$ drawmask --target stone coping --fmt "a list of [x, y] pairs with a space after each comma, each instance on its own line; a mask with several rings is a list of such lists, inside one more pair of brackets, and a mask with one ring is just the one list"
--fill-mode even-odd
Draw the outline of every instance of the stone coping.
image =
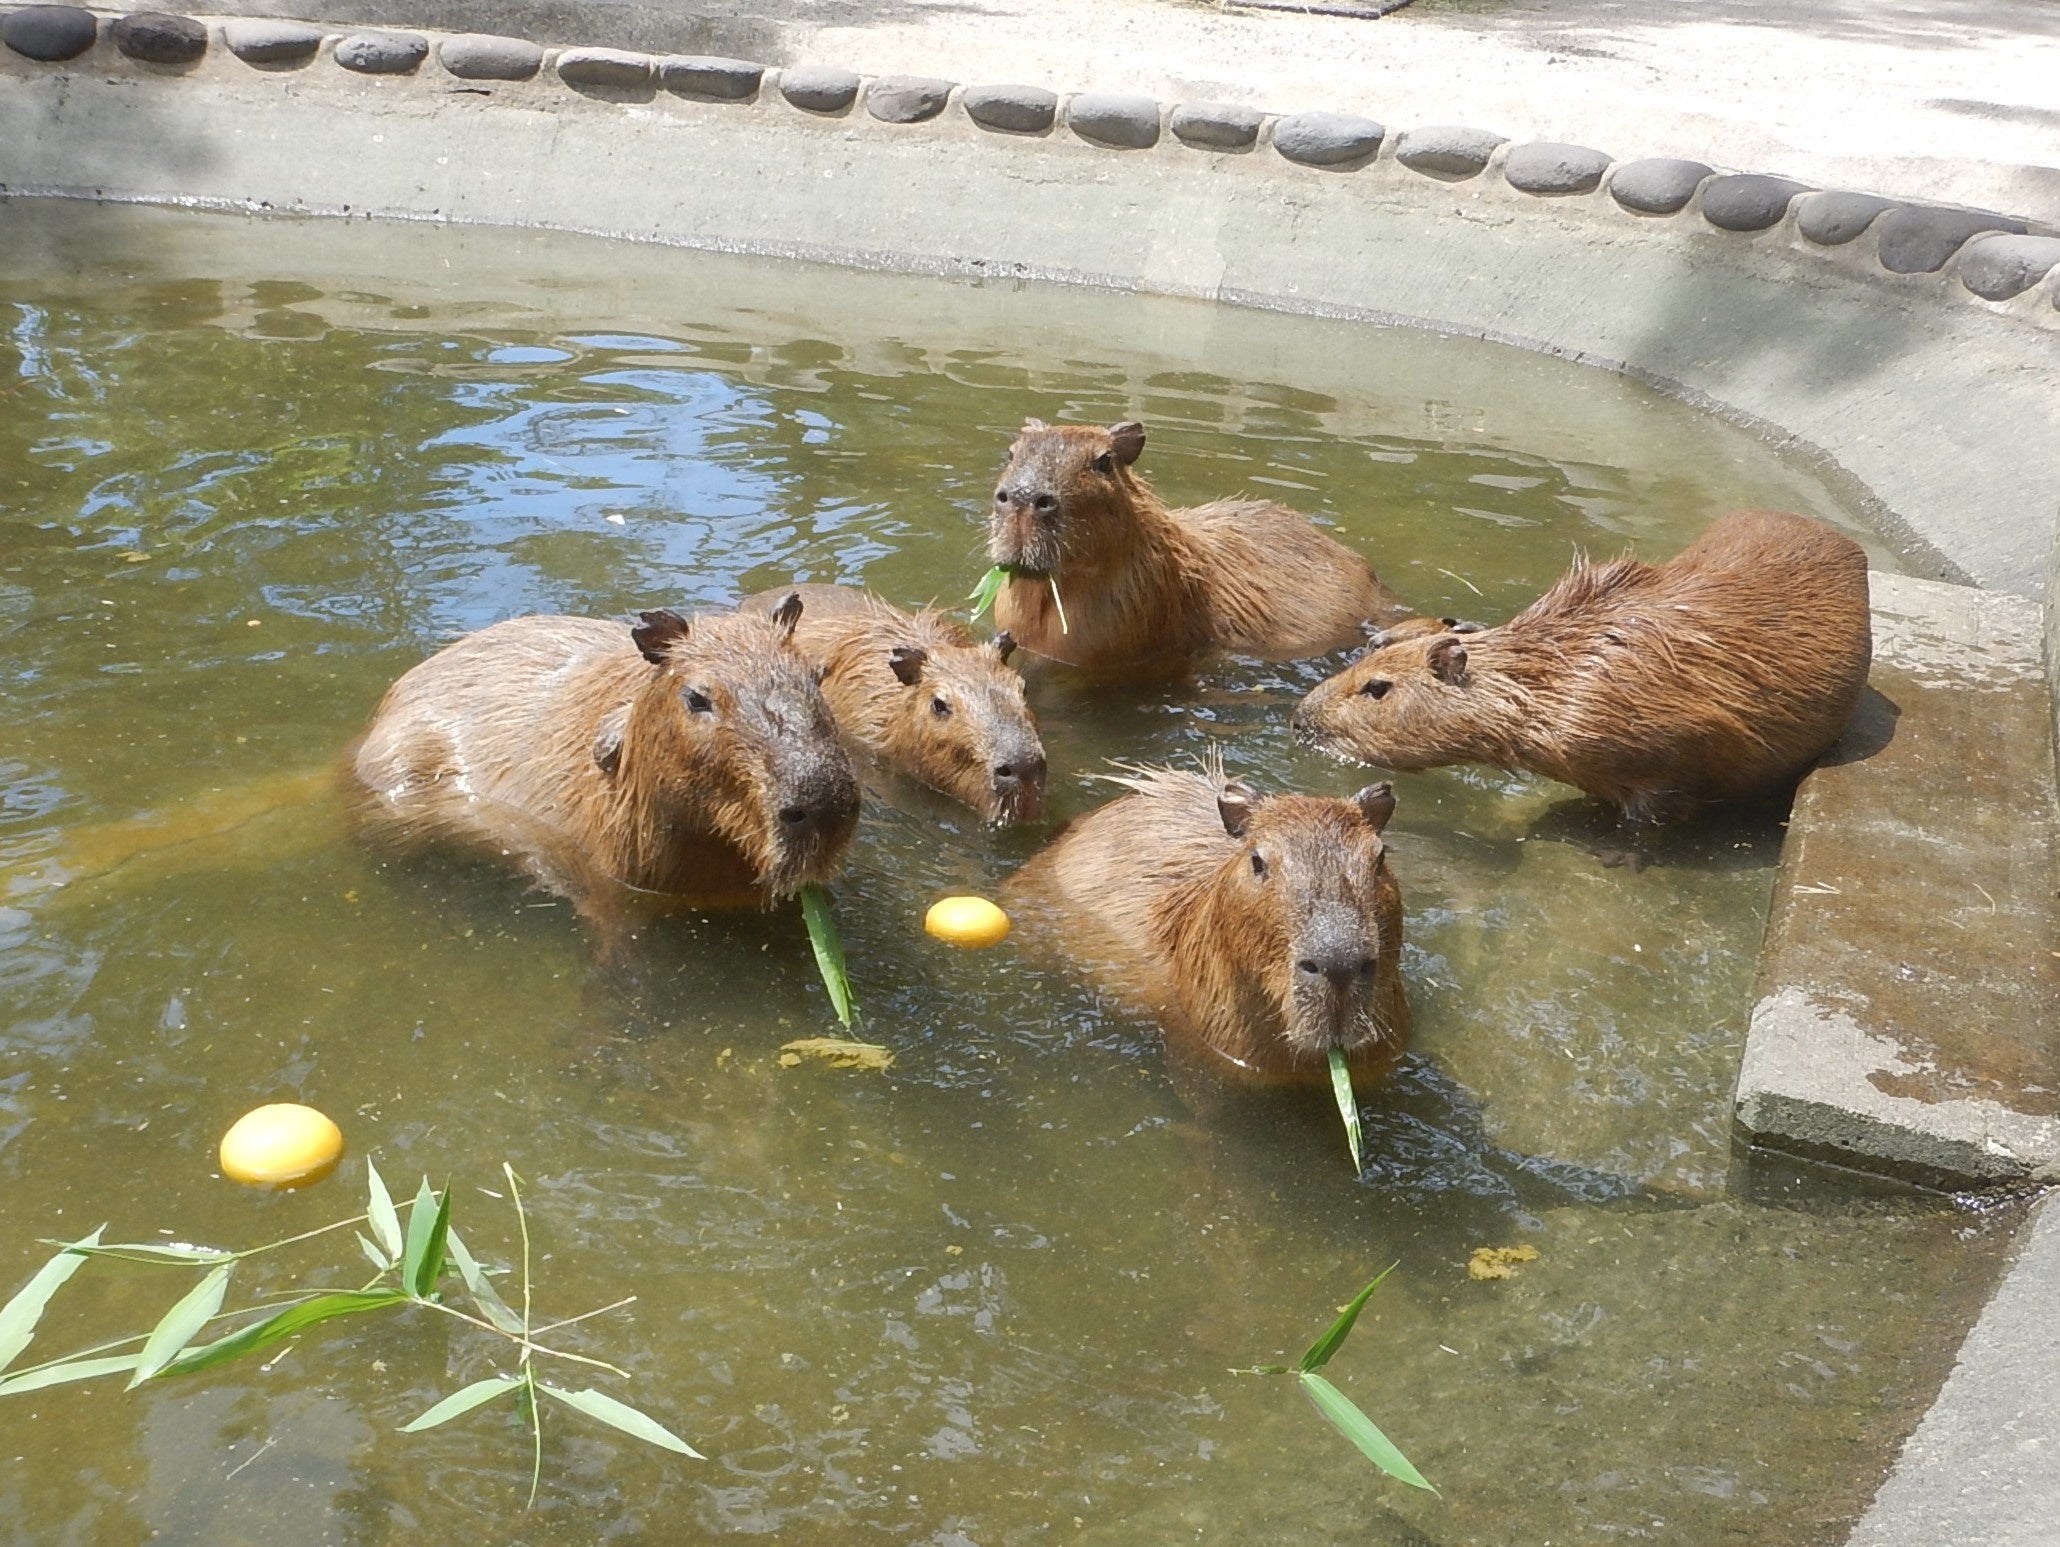
[[2009, 214], [1865, 192], [1816, 188], [1785, 177], [1733, 171], [1678, 158], [1619, 159], [1591, 147], [1543, 142], [1515, 144], [1488, 130], [1440, 125], [1395, 132], [1369, 116], [1329, 111], [1274, 113], [1209, 101], [1166, 104], [1145, 96], [903, 76], [868, 77], [813, 65], [775, 69], [751, 61], [703, 56], [659, 56], [608, 48], [547, 48], [517, 38], [379, 29], [348, 31], [312, 23], [141, 12], [114, 16], [66, 5], [31, 5], [0, 17], [0, 42], [19, 57], [57, 67], [85, 59], [177, 71], [216, 48], [258, 69], [336, 68], [360, 76], [418, 76], [426, 81], [540, 81], [561, 90], [637, 98], [658, 91], [714, 103], [779, 99], [797, 112], [836, 116], [862, 111], [882, 123], [911, 126], [937, 121], [954, 105], [965, 119], [996, 135], [1039, 137], [1065, 131], [1087, 143], [1114, 150], [1146, 150], [1165, 141], [1204, 155], [1265, 150], [1307, 168], [1358, 170], [1385, 155], [1429, 179], [1457, 183], [1491, 175], [1540, 200], [1604, 190], [1620, 209], [1636, 216], [1699, 214], [1711, 229], [1750, 236], [1792, 222], [1809, 248], [1831, 253], [1873, 233], [1862, 252], [1885, 275], [1951, 273], [1968, 299], [1997, 304], [2037, 290], [2050, 310], [2060, 309], [2060, 232]]

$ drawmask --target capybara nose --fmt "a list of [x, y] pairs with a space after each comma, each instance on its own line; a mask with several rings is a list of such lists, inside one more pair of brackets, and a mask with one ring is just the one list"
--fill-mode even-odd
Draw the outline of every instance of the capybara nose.
[[782, 807], [778, 814], [782, 824], [789, 827], [797, 827], [807, 822], [812, 814], [807, 807], [796, 805]]
[[996, 786], [1004, 789], [1021, 785], [1042, 786], [1047, 772], [1047, 760], [1043, 755], [1025, 756], [1020, 755], [994, 765], [993, 775]]
[[1298, 971], [1310, 977], [1322, 977], [1338, 992], [1349, 992], [1371, 979], [1375, 964], [1371, 957], [1360, 955], [1356, 956], [1329, 956], [1320, 961], [1313, 957], [1305, 957], [1297, 962]]

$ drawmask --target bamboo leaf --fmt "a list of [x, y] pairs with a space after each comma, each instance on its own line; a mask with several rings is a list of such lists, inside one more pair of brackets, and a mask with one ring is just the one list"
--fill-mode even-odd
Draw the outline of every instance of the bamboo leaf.
[[354, 1232], [355, 1236], [369, 1261], [382, 1273], [394, 1266], [385, 1253], [362, 1233]]
[[970, 615], [975, 622], [985, 614], [1002, 588], [1008, 583], [1011, 577], [1004, 566], [993, 566], [983, 575], [968, 599], [975, 604]]
[[1345, 1126], [1356, 1174], [1364, 1171], [1363, 1135], [1358, 1107], [1352, 1086], [1351, 1075], [1343, 1051], [1333, 1046], [1329, 1052], [1329, 1066], [1334, 1096]]
[[524, 1331], [523, 1321], [507, 1305], [497, 1292], [483, 1269], [464, 1244], [456, 1231], [448, 1231], [447, 1240], [449, 1251], [468, 1290], [487, 1320], [502, 1331], [520, 1337]]
[[129, 1383], [129, 1390], [155, 1375], [175, 1358], [219, 1311], [226, 1293], [233, 1263], [221, 1263], [211, 1268], [198, 1284], [170, 1308], [149, 1335], [136, 1361], [135, 1371]]
[[447, 1184], [440, 1201], [433, 1192], [425, 1176], [410, 1213], [401, 1270], [403, 1286], [417, 1298], [428, 1299], [445, 1269], [445, 1253], [450, 1211], [450, 1191]]
[[368, 1223], [389, 1261], [399, 1261], [403, 1250], [403, 1238], [396, 1211], [389, 1192], [376, 1168], [368, 1157], [367, 1170], [369, 1202], [367, 1212]]
[[401, 1432], [410, 1433], [427, 1430], [473, 1410], [504, 1392], [520, 1388], [525, 1383], [518, 1377], [497, 1376], [475, 1382], [444, 1398], [411, 1422], [402, 1426]]
[[800, 899], [808, 932], [820, 973], [840, 1022], [848, 1027], [852, 1023], [854, 1004], [840, 936], [827, 890], [819, 884], [811, 883], [800, 888]]
[[706, 1459], [684, 1441], [634, 1407], [590, 1388], [577, 1392], [571, 1392], [537, 1381], [537, 1388], [576, 1410], [646, 1442], [698, 1459]]
[[167, 1363], [161, 1374], [182, 1376], [276, 1345], [312, 1326], [337, 1317], [407, 1303], [408, 1296], [396, 1289], [326, 1293], [296, 1304], [215, 1341], [181, 1353]]
[[1438, 1492], [1365, 1414], [1324, 1377], [1306, 1370], [1298, 1375], [1303, 1389], [1319, 1412], [1377, 1466], [1397, 1480], [1434, 1493]]
[[109, 1243], [96, 1246], [79, 1245], [71, 1248], [83, 1256], [101, 1256], [124, 1260], [146, 1259], [197, 1265], [212, 1265], [236, 1260], [236, 1253], [224, 1250], [171, 1243]]
[[1386, 1277], [1394, 1271], [1397, 1263], [1382, 1271], [1347, 1305], [1328, 1329], [1311, 1345], [1297, 1365], [1298, 1373], [1312, 1372], [1328, 1363], [1345, 1341], [1364, 1306]]
[[0, 1379], [0, 1396], [29, 1392], [55, 1385], [133, 1370], [137, 1361], [137, 1354], [65, 1361]]
[[39, 1320], [52, 1296], [83, 1264], [85, 1250], [94, 1246], [105, 1229], [104, 1225], [78, 1242], [68, 1244], [41, 1267], [21, 1289], [0, 1310], [0, 1370], [4, 1370], [30, 1343]]

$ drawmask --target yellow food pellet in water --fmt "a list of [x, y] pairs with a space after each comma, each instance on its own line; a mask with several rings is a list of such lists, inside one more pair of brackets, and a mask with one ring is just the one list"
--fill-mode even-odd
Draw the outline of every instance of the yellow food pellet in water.
[[308, 1106], [291, 1103], [278, 1103], [259, 1107], [241, 1117], [222, 1138], [218, 1154], [223, 1174], [232, 1180], [252, 1185], [291, 1188], [317, 1181], [333, 1170], [344, 1150], [344, 1139], [339, 1129], [327, 1116]]
[[928, 933], [951, 944], [971, 948], [991, 947], [1006, 937], [1011, 930], [1010, 920], [1001, 908], [986, 899], [973, 896], [955, 896], [941, 899], [930, 907], [925, 918], [925, 927]]

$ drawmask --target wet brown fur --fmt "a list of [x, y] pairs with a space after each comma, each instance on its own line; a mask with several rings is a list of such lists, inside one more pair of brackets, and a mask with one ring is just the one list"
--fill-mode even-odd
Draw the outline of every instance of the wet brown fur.
[[[822, 672], [821, 689], [846, 737], [880, 762], [947, 794], [1000, 823], [1034, 820], [1042, 810], [1046, 757], [1019, 675], [1006, 664], [1010, 643], [978, 644], [962, 622], [931, 607], [910, 614], [858, 588], [807, 584], [765, 592], [744, 602], [744, 608], [771, 607], [792, 590], [805, 602], [795, 644]], [[904, 681], [895, 666], [896, 652], [914, 681]]]
[[[1150, 767], [1118, 779], [1131, 793], [1072, 823], [1012, 878], [1006, 894], [1033, 936], [1043, 934], [1094, 980], [1157, 1014], [1175, 1051], [1204, 1055], [1208, 1065], [1248, 1083], [1328, 1085], [1327, 1046], [1336, 1040], [1357, 1077], [1385, 1076], [1407, 1044], [1411, 1021], [1400, 974], [1402, 903], [1379, 834], [1393, 800], [1380, 785], [1351, 800], [1288, 795], [1261, 797], [1218, 775]], [[1300, 981], [1296, 962], [1314, 929], [1342, 921], [1371, 971], [1346, 991]], [[1219, 800], [1248, 798], [1250, 814], [1239, 837], [1229, 833]], [[1268, 862], [1266, 879], [1252, 872], [1255, 850]]]
[[[363, 817], [374, 829], [406, 841], [466, 841], [515, 858], [543, 884], [577, 896], [581, 887], [609, 881], [706, 905], [762, 904], [834, 872], [856, 826], [856, 781], [809, 667], [782, 624], [757, 613], [704, 615], [691, 622], [654, 612], [642, 630], [607, 620], [541, 616], [514, 618], [462, 638], [403, 675], [388, 692], [354, 758]], [[782, 824], [781, 809], [807, 812], [805, 821]], [[686, 699], [691, 690], [710, 706], [696, 713]]]
[[1719, 519], [1682, 555], [1657, 566], [1626, 556], [1600, 565], [1581, 560], [1530, 608], [1501, 626], [1467, 634], [1405, 626], [1309, 694], [1294, 713], [1298, 736], [1336, 754], [1399, 770], [1473, 761], [1544, 774], [1614, 803], [1633, 819], [1665, 821], [1709, 803], [1777, 793], [1827, 750], [1843, 731], [1867, 679], [1871, 638], [1866, 558], [1855, 542], [1819, 522], [1777, 511], [1738, 511]]
[[1405, 616], [1406, 610], [1380, 583], [1367, 561], [1320, 531], [1307, 517], [1271, 501], [1223, 500], [1181, 510], [1167, 508], [1132, 467], [1145, 442], [1141, 425], [1051, 427], [1032, 419], [1017, 436], [997, 486], [988, 539], [991, 562], [1033, 571], [1010, 579], [995, 600], [995, 621], [1028, 650], [1106, 675], [1136, 675], [1212, 647], [1274, 659], [1314, 656], [1358, 640], [1364, 624]]

